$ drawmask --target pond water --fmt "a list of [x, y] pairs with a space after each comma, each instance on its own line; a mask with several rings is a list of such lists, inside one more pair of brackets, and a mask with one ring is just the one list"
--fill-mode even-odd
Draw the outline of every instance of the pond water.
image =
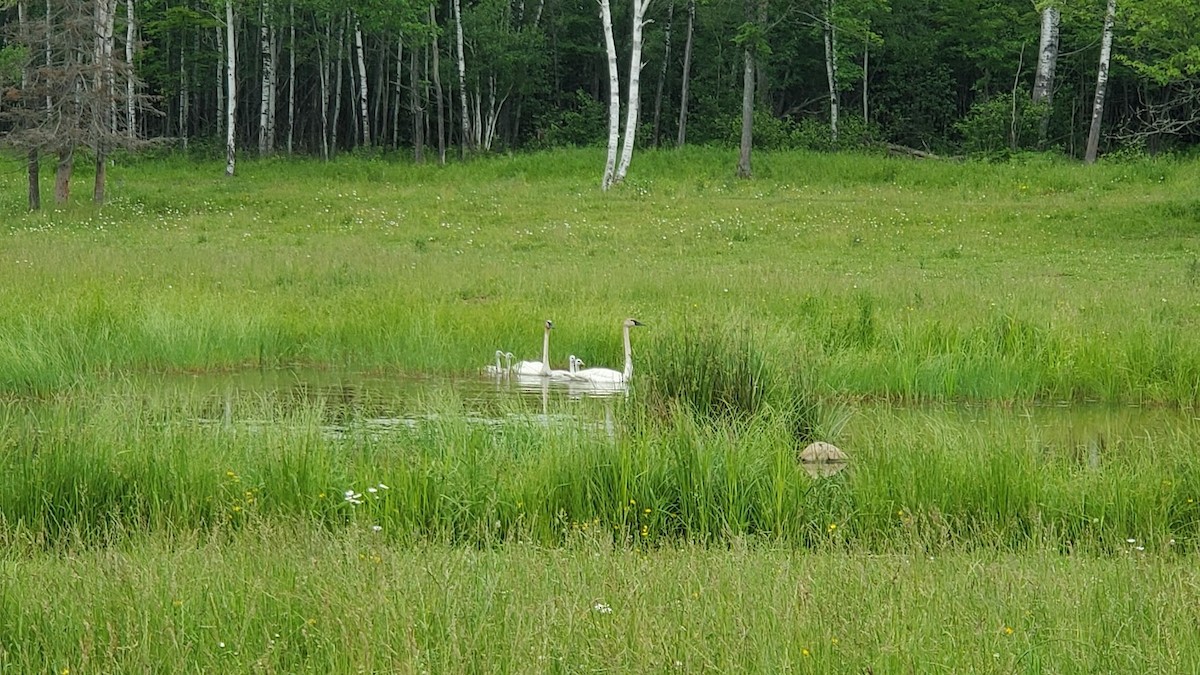
[[[331, 435], [366, 429], [375, 433], [393, 433], [449, 416], [475, 424], [499, 428], [514, 424], [587, 429], [614, 436], [618, 409], [632, 396], [624, 387], [601, 387], [543, 379], [470, 374], [452, 376], [307, 369], [126, 377], [88, 387], [96, 398], [151, 400], [158, 409], [175, 410], [207, 423], [257, 426], [279, 424], [296, 413], [318, 416], [317, 422]], [[1077, 449], [1084, 463], [1097, 464], [1105, 446], [1171, 431], [1200, 439], [1200, 411], [1105, 405], [897, 405], [885, 403], [846, 404], [847, 422], [835, 442], [845, 442], [851, 448], [872, 442], [899, 425], [944, 426], [950, 429], [1015, 429], [1033, 442]]]
[[351, 427], [374, 429], [381, 432], [410, 428], [447, 415], [459, 416], [469, 422], [493, 427], [519, 423], [594, 428], [614, 434], [614, 407], [626, 400], [629, 391], [623, 386], [594, 386], [584, 383], [488, 374], [448, 376], [349, 371], [303, 370], [275, 370], [178, 376], [140, 377], [129, 383], [142, 394], [170, 401], [200, 401], [205, 421], [226, 423], [267, 421], [246, 418], [260, 416], [267, 409], [280, 413], [300, 410], [319, 413], [321, 425], [334, 434]]

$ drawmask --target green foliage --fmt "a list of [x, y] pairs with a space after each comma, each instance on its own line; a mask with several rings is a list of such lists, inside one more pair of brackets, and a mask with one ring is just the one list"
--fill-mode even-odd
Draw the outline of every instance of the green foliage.
[[964, 148], [969, 152], [994, 157], [1004, 157], [1016, 151], [1036, 149], [1038, 141], [1038, 130], [1046, 104], [1033, 104], [1026, 92], [1017, 91], [1010, 95], [996, 97], [974, 105], [965, 118], [955, 124], [955, 128], [962, 135]]
[[582, 91], [576, 91], [574, 97], [569, 104], [562, 105], [542, 114], [535, 123], [536, 129], [536, 145], [543, 148], [558, 147], [581, 147], [604, 143], [607, 136], [606, 131], [607, 109], [605, 105]]

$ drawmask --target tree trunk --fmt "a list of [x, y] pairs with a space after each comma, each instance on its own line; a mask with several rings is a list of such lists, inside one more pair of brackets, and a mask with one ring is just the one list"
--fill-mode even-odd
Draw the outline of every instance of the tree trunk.
[[180, 137], [183, 149], [187, 150], [188, 140], [188, 130], [190, 122], [190, 86], [186, 64], [186, 47], [181, 40], [180, 51], [180, 72], [179, 121], [178, 119]]
[[616, 51], [609, 0], [599, 0], [601, 16], [606, 47], [609, 79], [609, 112], [608, 139], [606, 161], [602, 181], [602, 189], [606, 190], [614, 183], [614, 178], [619, 137], [620, 111], [620, 96], [619, 77]]
[[329, 52], [332, 42], [331, 28], [333, 21], [331, 16], [325, 30], [324, 50], [321, 42], [317, 42], [318, 56], [318, 67], [320, 94], [321, 151], [322, 160], [328, 161], [330, 152], [329, 147], [329, 121], [328, 117], [329, 101], [329, 82], [330, 76], [329, 67], [330, 63]]
[[1097, 155], [1107, 85], [1112, 39], [1115, 10], [1115, 0], [1108, 0], [1105, 16], [1095, 94], [1093, 105], [1091, 125], [1086, 148], [1084, 161], [1088, 164], [1094, 163]]
[[616, 171], [615, 182], [623, 181], [630, 164], [635, 143], [640, 105], [639, 90], [641, 70], [643, 66], [641, 59], [643, 29], [645, 24], [644, 17], [650, 0], [633, 0], [633, 22], [629, 81], [627, 99], [625, 127], [621, 158]]
[[[225, 109], [225, 96], [224, 67], [223, 58], [219, 58], [216, 63], [216, 90], [217, 122], [218, 134], [222, 131], [222, 125], [224, 121]], [[218, 54], [222, 57], [226, 54], [224, 39], [224, 28], [219, 25], [216, 27], [217, 47]]]
[[748, 178], [752, 176], [751, 158], [754, 102], [755, 74], [754, 46], [748, 43], [744, 46], [743, 56], [744, 62], [742, 107], [742, 123], [739, 162], [737, 169], [737, 176], [743, 178]]
[[359, 75], [359, 109], [362, 139], [362, 144], [369, 148], [372, 144], [371, 133], [368, 114], [368, 84], [362, 33], [360, 21], [355, 17], [355, 42], [356, 56]]
[[92, 114], [97, 136], [93, 149], [95, 162], [93, 200], [94, 204], [102, 204], [105, 199], [107, 152], [108, 148], [105, 136], [111, 132], [111, 120], [114, 85], [112, 58], [112, 43], [115, 9], [115, 0], [96, 0], [95, 5], [95, 34], [94, 61], [97, 67], [94, 85], [95, 107]]
[[331, 154], [336, 154], [338, 150], [337, 142], [339, 130], [339, 121], [343, 87], [343, 70], [342, 66], [344, 53], [344, 42], [346, 27], [346, 23], [344, 19], [338, 30], [337, 57], [334, 66], [336, 74], [334, 93], [333, 116], [331, 127], [331, 133], [330, 150]]
[[126, 64], [129, 74], [126, 79], [126, 115], [127, 133], [130, 140], [137, 137], [137, 122], [135, 100], [134, 58], [136, 33], [135, 26], [134, 0], [126, 0], [126, 33], [124, 46]]
[[[412, 118], [412, 136], [414, 161], [421, 164], [424, 160], [424, 129], [425, 125], [424, 116], [425, 111], [421, 99], [421, 92], [418, 86], [418, 53], [416, 49], [410, 49], [410, 75], [409, 100]], [[397, 101], [397, 111], [399, 108], [399, 101]]]
[[[28, 207], [30, 211], [36, 211], [40, 209], [41, 200], [40, 185], [40, 156], [38, 147], [30, 147], [26, 155], [27, 165], [28, 191]], [[23, 41], [28, 45], [29, 35], [29, 19], [26, 0], [19, 0], [18, 5], [18, 29]], [[27, 60], [22, 70], [22, 77], [21, 86], [23, 91], [29, 90], [34, 77], [34, 66], [31, 58]]]
[[295, 119], [295, 33], [294, 0], [289, 3], [289, 64], [288, 87], [288, 117], [287, 150], [288, 155], [293, 154], [293, 143]]
[[260, 92], [260, 105], [258, 147], [259, 155], [264, 157], [268, 152], [268, 141], [269, 125], [268, 118], [270, 102], [270, 84], [273, 78], [271, 71], [272, 67], [266, 0], [260, 0], [260, 61], [261, 69]]
[[664, 54], [660, 69], [659, 77], [656, 89], [653, 122], [653, 146], [658, 147], [660, 143], [660, 119], [663, 94], [671, 50], [671, 35], [673, 19], [674, 0], [668, 6], [667, 22], [664, 33]]
[[676, 143], [677, 147], [681, 147], [685, 144], [688, 109], [688, 103], [690, 72], [692, 56], [696, 5], [696, 0], [689, 0], [688, 9], [688, 20], [681, 88], [681, 101]]
[[440, 50], [437, 38], [435, 8], [431, 2], [429, 10], [430, 23], [433, 30], [432, 69], [432, 76], [434, 87], [434, 93], [436, 97], [437, 117], [436, 123], [437, 129], [437, 144], [439, 165], [444, 165], [446, 158], [446, 148], [444, 102], [444, 97], [440, 74], [439, 54]]
[[226, 114], [226, 141], [227, 159], [225, 175], [230, 177], [235, 174], [236, 151], [236, 119], [237, 97], [236, 68], [236, 43], [235, 38], [233, 5], [232, 1], [227, 1], [225, 11], [225, 29], [226, 57], [227, 107]]
[[830, 115], [830, 130], [832, 143], [836, 145], [838, 141], [839, 97], [838, 93], [836, 27], [834, 23], [834, 0], [826, 0], [824, 23], [824, 39]]
[[1048, 130], [1053, 93], [1054, 81], [1059, 45], [1060, 12], [1054, 6], [1048, 6], [1043, 9], [1039, 45], [1039, 59], [1031, 98], [1034, 103], [1043, 105], [1039, 127], [1039, 146], [1044, 146]]
[[467, 91], [465, 75], [465, 66], [464, 43], [461, 14], [460, 0], [453, 0], [453, 9], [455, 14], [456, 28], [456, 49], [462, 123], [462, 150], [463, 154], [468, 150], [472, 133], [470, 125], [470, 112], [467, 103]]
[[39, 149], [33, 148], [27, 152], [28, 195], [28, 207], [30, 211], [35, 211], [40, 210], [41, 203], [40, 182], [40, 164]]
[[70, 193], [70, 181], [73, 168], [73, 148], [69, 145], [58, 150], [58, 162], [56, 171], [55, 190], [55, 201], [59, 206], [68, 204]]

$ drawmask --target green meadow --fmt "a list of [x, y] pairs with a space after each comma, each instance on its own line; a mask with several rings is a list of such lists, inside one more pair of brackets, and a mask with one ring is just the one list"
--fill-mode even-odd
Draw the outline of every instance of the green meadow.
[[[638, 154], [624, 186], [599, 191], [599, 150], [556, 151], [433, 167], [380, 158], [242, 161], [233, 180], [217, 164], [174, 157], [123, 161], [110, 168], [110, 203], [24, 213], [21, 166], [0, 163], [0, 671], [23, 672], [705, 672], [1189, 672], [1200, 666], [1194, 634], [1200, 519], [1200, 180], [1194, 162], [1161, 158], [1084, 167], [1040, 156], [1003, 163], [918, 161], [867, 155], [780, 153], [756, 156], [754, 180], [735, 180], [729, 152], [692, 149]], [[628, 396], [602, 400], [521, 394], [481, 373], [497, 348], [537, 360], [546, 318], [554, 367], [576, 353], [590, 365], [620, 366], [620, 321], [632, 315], [647, 325], [632, 331], [635, 374]], [[811, 440], [833, 441], [851, 456], [845, 470], [814, 478], [797, 454]]]

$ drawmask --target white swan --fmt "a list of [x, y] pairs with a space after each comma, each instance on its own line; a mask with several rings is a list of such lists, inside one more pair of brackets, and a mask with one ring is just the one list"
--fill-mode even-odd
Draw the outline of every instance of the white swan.
[[[495, 376], [499, 376], [508, 372], [511, 368], [511, 354], [498, 349], [495, 352], [495, 365], [490, 364], [484, 367], [484, 373]], [[508, 356], [508, 367], [501, 366], [501, 359]]]
[[631, 378], [633, 373], [633, 365], [629, 331], [632, 327], [645, 325], [630, 317], [623, 322], [623, 334], [625, 358], [624, 371], [618, 371], [607, 368], [590, 368], [576, 371], [572, 380], [600, 384], [620, 384], [628, 382]]
[[569, 366], [568, 370], [562, 370], [552, 369], [550, 372], [551, 379], [556, 381], [571, 380], [575, 378], [579, 367], [583, 362], [574, 355], [569, 355]]
[[552, 321], [548, 320], [545, 323], [542, 359], [541, 361], [521, 361], [513, 365], [513, 372], [519, 376], [523, 376], [527, 377], [534, 376], [547, 377], [551, 375], [551, 371], [549, 367], [549, 340], [550, 332], [553, 327]]

